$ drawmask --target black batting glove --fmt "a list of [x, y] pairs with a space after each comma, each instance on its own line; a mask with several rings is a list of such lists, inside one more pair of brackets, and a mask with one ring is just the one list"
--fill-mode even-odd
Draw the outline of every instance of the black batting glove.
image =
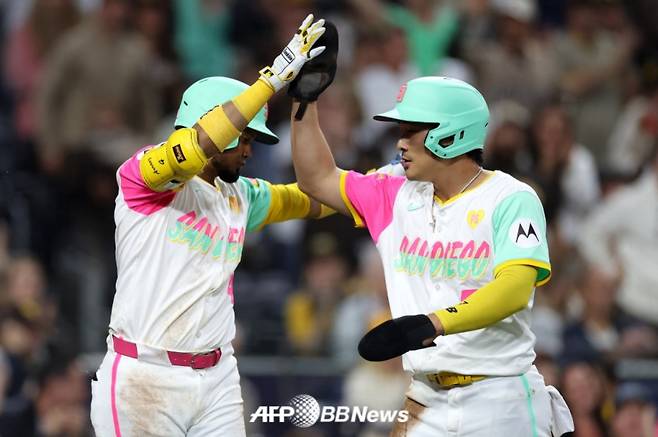
[[301, 102], [300, 108], [295, 115], [295, 119], [302, 120], [307, 103], [316, 101], [321, 93], [333, 82], [336, 72], [337, 66], [338, 44], [338, 34], [335, 26], [330, 21], [325, 21], [324, 26], [325, 32], [317, 40], [316, 45], [325, 47], [325, 50], [319, 55], [304, 64], [298, 76], [291, 82], [287, 92], [292, 98]]
[[386, 321], [369, 331], [361, 340], [358, 347], [358, 350], [361, 357], [369, 361], [383, 361], [400, 356], [409, 351], [434, 346], [434, 344], [425, 345], [422, 343], [429, 339], [434, 339], [437, 335], [436, 329], [428, 316], [423, 314], [418, 315], [405, 316]]

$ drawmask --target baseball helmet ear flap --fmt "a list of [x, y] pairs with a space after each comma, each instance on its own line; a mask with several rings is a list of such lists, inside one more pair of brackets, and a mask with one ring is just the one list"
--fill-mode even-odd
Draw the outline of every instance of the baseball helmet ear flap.
[[456, 131], [446, 132], [447, 126], [439, 126], [428, 131], [424, 144], [432, 153], [441, 158], [446, 159], [450, 159], [476, 149], [483, 149], [486, 136], [486, 129], [488, 125], [488, 116], [485, 119], [462, 128]]

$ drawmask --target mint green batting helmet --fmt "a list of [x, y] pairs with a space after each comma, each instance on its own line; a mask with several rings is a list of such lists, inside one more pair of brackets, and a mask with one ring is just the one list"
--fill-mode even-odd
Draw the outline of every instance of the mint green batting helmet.
[[438, 123], [437, 127], [429, 130], [424, 145], [435, 155], [444, 159], [450, 159], [476, 149], [483, 149], [489, 117], [489, 111], [485, 100], [479, 91], [462, 80], [444, 77], [429, 76], [411, 80], [400, 88], [395, 109], [374, 116], [374, 120], [417, 123]]
[[[231, 78], [215, 76], [199, 80], [186, 89], [183, 94], [174, 125], [176, 128], [183, 127], [192, 127], [202, 115], [214, 108], [234, 98], [248, 88], [247, 84]], [[278, 144], [279, 138], [266, 126], [267, 114], [267, 105], [265, 105], [247, 125], [257, 133], [256, 140], [265, 144]], [[238, 144], [238, 138], [228, 145], [226, 149], [235, 148]]]

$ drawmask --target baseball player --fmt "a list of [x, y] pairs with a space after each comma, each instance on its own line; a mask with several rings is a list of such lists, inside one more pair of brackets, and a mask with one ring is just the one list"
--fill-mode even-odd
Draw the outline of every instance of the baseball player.
[[560, 394], [552, 387], [547, 387], [534, 365], [534, 337], [529, 327], [535, 288], [549, 281], [551, 273], [546, 236], [546, 225], [542, 205], [532, 188], [502, 172], [482, 168], [482, 154], [489, 114], [485, 100], [475, 88], [459, 80], [442, 77], [420, 77], [402, 86], [394, 109], [375, 116], [376, 120], [398, 123], [400, 135], [397, 145], [406, 177], [379, 172], [365, 175], [337, 168], [319, 126], [315, 95], [307, 101], [305, 116], [292, 119], [293, 160], [300, 188], [314, 198], [353, 218], [357, 226], [367, 228], [383, 260], [392, 318], [365, 334], [359, 345], [359, 352], [366, 360], [379, 361], [402, 355], [404, 368], [414, 374], [405, 405], [411, 417], [407, 423], [397, 423], [392, 435], [420, 437], [441, 436], [517, 436], [538, 437], [559, 436], [574, 429], [570, 414]]
[[175, 123], [176, 129], [165, 143], [143, 149], [119, 167], [117, 174], [119, 189], [115, 210], [118, 277], [108, 336], [108, 350], [92, 384], [91, 418], [97, 436], [245, 436], [238, 370], [231, 343], [235, 333], [232, 278], [240, 258], [246, 233], [275, 221], [323, 215], [321, 206], [300, 192], [295, 185], [272, 185], [262, 180], [239, 177], [239, 171], [251, 154], [251, 140], [272, 144], [279, 140], [266, 126], [266, 101], [295, 77], [304, 63], [321, 52], [323, 47], [311, 48], [324, 31], [323, 20], [316, 21], [309, 15], [291, 41], [270, 67], [261, 70], [259, 79], [251, 86], [229, 78], [213, 77], [200, 80], [185, 90]]

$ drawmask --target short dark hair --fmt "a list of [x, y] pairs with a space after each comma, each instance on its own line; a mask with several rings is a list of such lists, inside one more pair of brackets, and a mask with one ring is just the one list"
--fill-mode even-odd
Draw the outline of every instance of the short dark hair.
[[482, 166], [484, 165], [483, 149], [475, 149], [466, 153], [465, 155], [476, 163], [477, 165]]

